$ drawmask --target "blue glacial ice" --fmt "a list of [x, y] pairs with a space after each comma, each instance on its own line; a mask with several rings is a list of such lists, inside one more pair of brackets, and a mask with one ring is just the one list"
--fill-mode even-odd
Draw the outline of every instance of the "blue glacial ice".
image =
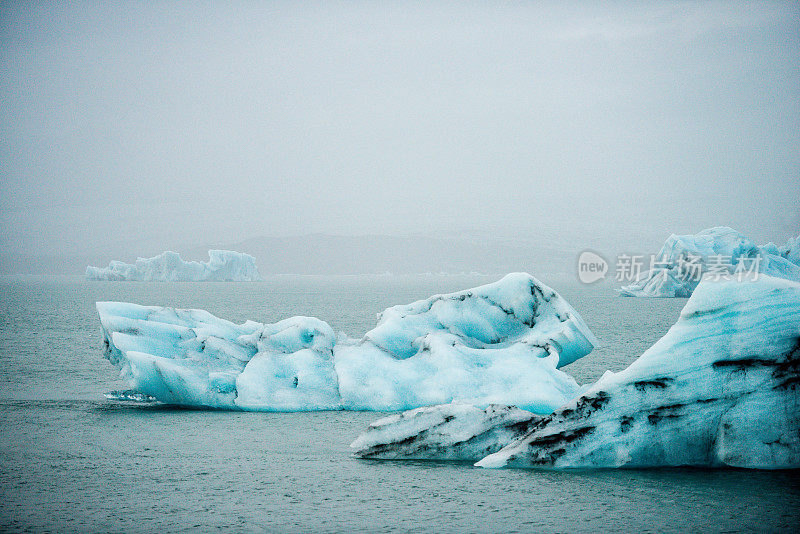
[[209, 262], [183, 261], [177, 253], [168, 251], [151, 258], [138, 258], [135, 263], [129, 264], [119, 261], [111, 261], [107, 268], [88, 266], [85, 275], [87, 280], [106, 281], [159, 281], [182, 282], [227, 281], [259, 281], [261, 278], [256, 267], [255, 258], [247, 254], [224, 250], [209, 250]]
[[556, 292], [526, 273], [513, 273], [494, 283], [387, 309], [379, 317], [378, 325], [358, 340], [334, 332], [326, 322], [310, 317], [292, 317], [271, 325], [250, 321], [237, 325], [200, 310], [184, 310], [111, 302], [96, 303], [104, 334], [105, 356], [120, 368], [121, 376], [129, 382], [132, 393], [140, 393], [170, 404], [232, 409], [286, 411], [336, 409], [365, 410], [400, 410], [455, 401], [483, 406], [495, 403], [512, 404], [545, 415], [582, 391], [572, 376], [557, 369], [589, 353], [597, 342], [577, 312]]
[[800, 238], [790, 239], [786, 245], [780, 246], [770, 243], [760, 247], [734, 229], [727, 227], [716, 227], [688, 235], [671, 235], [656, 255], [657, 265], [640, 275], [634, 283], [620, 289], [621, 296], [644, 297], [690, 297], [703, 275], [728, 276], [749, 275], [752, 271], [800, 282]]
[[584, 467], [731, 466], [751, 468], [795, 468], [800, 466], [800, 284], [763, 275], [754, 280], [703, 281], [686, 304], [678, 321], [667, 334], [621, 373], [607, 372], [599, 381], [546, 417], [522, 413], [514, 407], [492, 407], [492, 411], [462, 406], [442, 405], [394, 415], [375, 422], [352, 444], [356, 456], [367, 458], [480, 460], [477, 465], [484, 467], [526, 467], [569, 468]]

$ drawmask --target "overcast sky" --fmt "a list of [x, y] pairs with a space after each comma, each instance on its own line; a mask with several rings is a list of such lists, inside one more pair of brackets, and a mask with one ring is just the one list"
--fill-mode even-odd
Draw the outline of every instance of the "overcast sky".
[[565, 8], [558, 3], [292, 3], [66, 3], [38, 6], [2, 3], [0, 174], [0, 244], [6, 251], [37, 252], [162, 249], [209, 242], [233, 242], [258, 235], [365, 234], [491, 235], [533, 239], [598, 233], [623, 239], [695, 231], [718, 224], [732, 225], [759, 241], [800, 234], [800, 10], [797, 3], [716, 2], [590, 3]]

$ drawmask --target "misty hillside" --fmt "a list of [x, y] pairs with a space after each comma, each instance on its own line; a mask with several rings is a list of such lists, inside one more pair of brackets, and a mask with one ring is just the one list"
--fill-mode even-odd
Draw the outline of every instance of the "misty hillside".
[[[442, 272], [451, 274], [477, 272], [489, 274], [514, 271], [549, 272], [569, 272], [572, 268], [575, 256], [572, 252], [498, 240], [484, 240], [480, 241], [423, 237], [401, 237], [376, 235], [360, 236], [341, 236], [314, 234], [298, 237], [259, 237], [236, 243], [220, 243], [209, 247], [236, 250], [256, 256], [259, 271], [264, 275], [277, 274], [377, 274], [389, 272], [395, 274]], [[203, 257], [208, 247], [196, 247], [186, 251], [188, 257]]]

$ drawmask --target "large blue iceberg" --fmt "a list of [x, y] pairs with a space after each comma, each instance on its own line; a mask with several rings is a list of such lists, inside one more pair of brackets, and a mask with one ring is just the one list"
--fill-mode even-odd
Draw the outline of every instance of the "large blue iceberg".
[[656, 255], [651, 269], [641, 274], [635, 282], [620, 289], [621, 296], [642, 297], [689, 297], [704, 276], [719, 278], [728, 278], [748, 276], [757, 273], [800, 281], [800, 238], [790, 239], [783, 247], [770, 243], [760, 247], [731, 227], [715, 227], [695, 234], [670, 236]]
[[151, 258], [138, 258], [135, 263], [129, 264], [119, 261], [111, 261], [107, 268], [88, 266], [85, 275], [88, 280], [105, 281], [158, 281], [181, 282], [230, 281], [258, 281], [262, 279], [258, 272], [254, 257], [240, 252], [221, 250], [209, 250], [209, 262], [183, 261], [178, 253], [168, 251]]
[[514, 404], [538, 414], [548, 414], [582, 391], [572, 376], [557, 369], [591, 352], [596, 340], [576, 311], [556, 292], [526, 273], [513, 273], [494, 283], [387, 309], [379, 317], [378, 325], [359, 340], [336, 334], [326, 322], [310, 317], [292, 317], [271, 325], [250, 321], [237, 325], [200, 310], [182, 310], [114, 302], [96, 303], [104, 334], [106, 357], [118, 367], [132, 389], [126, 396], [146, 395], [165, 403], [216, 408], [283, 411], [347, 409], [354, 410], [400, 410], [455, 401], [483, 406], [495, 403]]
[[582, 467], [731, 466], [749, 468], [800, 468], [800, 283], [763, 275], [747, 280], [702, 281], [667, 334], [619, 374], [609, 372], [582, 393], [545, 417], [508, 407], [492, 407], [491, 411], [454, 405], [435, 406], [386, 418], [371, 425], [353, 444], [356, 456], [371, 458], [459, 459], [478, 461], [477, 466], [568, 468]]

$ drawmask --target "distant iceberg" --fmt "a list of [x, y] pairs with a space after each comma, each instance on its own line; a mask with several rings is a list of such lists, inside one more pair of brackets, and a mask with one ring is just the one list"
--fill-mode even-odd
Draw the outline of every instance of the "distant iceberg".
[[762, 275], [754, 280], [702, 281], [682, 311], [679, 319], [666, 335], [620, 373], [608, 372], [584, 392], [547, 416], [539, 417], [508, 407], [494, 407], [490, 410], [448, 405], [395, 415], [373, 423], [353, 444], [357, 456], [368, 458], [412, 458], [478, 460], [479, 467], [531, 467], [564, 468], [589, 467], [730, 466], [749, 468], [800, 468], [800, 283]]
[[671, 235], [654, 258], [655, 265], [649, 270], [641, 274], [635, 282], [620, 289], [621, 296], [642, 297], [689, 297], [704, 276], [721, 277], [740, 277], [758, 273], [793, 280], [800, 282], [800, 238], [790, 239], [786, 245], [780, 246], [770, 243], [760, 247], [734, 229], [727, 227], [716, 227], [688, 235]]
[[168, 251], [151, 258], [138, 258], [135, 263], [129, 264], [119, 261], [111, 261], [106, 268], [88, 266], [85, 275], [88, 280], [105, 281], [159, 281], [182, 282], [231, 281], [258, 281], [262, 279], [257, 270], [254, 257], [240, 252], [221, 250], [209, 250], [209, 262], [183, 261], [178, 253]]
[[390, 308], [379, 315], [378, 325], [359, 340], [336, 334], [326, 322], [311, 317], [292, 317], [271, 325], [250, 321], [237, 325], [200, 310], [185, 310], [101, 301], [97, 307], [103, 329], [106, 357], [120, 369], [133, 391], [171, 404], [231, 409], [285, 411], [342, 409], [361, 410], [400, 410], [455, 401], [483, 406], [495, 403], [514, 404], [536, 413], [547, 414], [582, 392], [573, 377], [557, 369], [589, 353], [597, 341], [576, 311], [556, 292], [526, 273], [513, 273], [494, 283]]

